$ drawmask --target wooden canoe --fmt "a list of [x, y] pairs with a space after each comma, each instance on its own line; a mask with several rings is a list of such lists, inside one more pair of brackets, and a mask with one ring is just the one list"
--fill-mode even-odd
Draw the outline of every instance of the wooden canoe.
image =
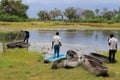
[[96, 58], [89, 55], [84, 55], [80, 58], [84, 58], [88, 59], [93, 60], [101, 64], [102, 64], [102, 61]]
[[86, 58], [84, 61], [82, 61], [81, 65], [86, 69], [97, 76], [101, 76], [106, 77], [108, 76], [108, 71], [107, 67], [106, 67], [99, 63], [93, 60], [89, 59]]
[[68, 50], [66, 54], [67, 60], [72, 61], [78, 61], [79, 60], [79, 56], [78, 55], [75, 51], [71, 50]]
[[108, 63], [109, 62], [109, 58], [101, 54], [95, 53], [90, 53], [89, 55], [98, 59], [102, 61], [103, 62], [107, 62]]
[[64, 60], [67, 58], [60, 58], [56, 60], [52, 63], [52, 65], [51, 69], [52, 69], [64, 68]]
[[52, 69], [63, 68], [74, 68], [80, 65], [81, 63], [80, 58], [79, 60], [78, 54], [74, 51], [72, 50], [68, 50], [66, 54], [66, 59], [62, 60], [64, 59], [59, 59], [53, 62], [52, 67]]
[[29, 43], [25, 43], [21, 41], [17, 41], [19, 42], [11, 42], [7, 43], [7, 48], [27, 48], [31, 45]]
[[52, 69], [65, 68], [69, 69], [70, 68], [74, 68], [79, 66], [80, 64], [81, 66], [81, 61], [80, 60], [76, 61], [72, 61], [65, 58], [60, 58], [62, 59], [59, 59], [53, 62], [52, 65]]

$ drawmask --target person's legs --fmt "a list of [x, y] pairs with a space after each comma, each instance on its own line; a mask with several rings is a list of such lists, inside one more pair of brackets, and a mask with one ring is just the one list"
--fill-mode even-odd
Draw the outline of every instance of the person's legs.
[[25, 35], [23, 42], [25, 43], [25, 42], [27, 38]]
[[29, 38], [27, 36], [26, 41], [27, 45], [28, 44], [28, 40]]
[[54, 58], [56, 58], [57, 46], [55, 44], [54, 49]]
[[57, 45], [57, 59], [59, 57], [60, 47], [61, 46]]
[[115, 61], [115, 56], [116, 50], [113, 50], [113, 51], [112, 55], [113, 53], [112, 59], [113, 64]]
[[111, 63], [112, 62], [111, 59], [112, 50], [109, 50], [109, 62]]

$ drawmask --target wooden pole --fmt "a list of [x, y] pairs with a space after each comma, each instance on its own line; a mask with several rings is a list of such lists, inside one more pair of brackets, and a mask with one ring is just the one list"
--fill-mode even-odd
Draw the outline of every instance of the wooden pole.
[[13, 41], [14, 43], [16, 41], [19, 36], [21, 32], [19, 32], [16, 37]]

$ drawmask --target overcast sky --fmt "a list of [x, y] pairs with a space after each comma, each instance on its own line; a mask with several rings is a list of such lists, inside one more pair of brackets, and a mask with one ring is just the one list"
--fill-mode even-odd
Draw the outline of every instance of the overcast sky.
[[61, 9], [63, 12], [66, 8], [71, 7], [86, 9], [93, 9], [91, 10], [97, 9], [97, 8], [101, 10], [101, 9], [105, 8], [110, 9], [118, 9], [120, 6], [120, 0], [22, 0], [22, 4], [23, 3], [27, 5], [29, 5], [29, 10], [28, 8], [27, 15], [28, 13], [29, 17], [33, 18], [37, 18], [38, 17], [37, 14], [40, 10], [45, 10], [49, 11], [55, 8]]

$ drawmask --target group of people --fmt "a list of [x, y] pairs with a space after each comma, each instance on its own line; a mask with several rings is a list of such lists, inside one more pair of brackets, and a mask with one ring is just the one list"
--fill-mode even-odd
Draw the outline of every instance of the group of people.
[[[117, 51], [117, 45], [118, 41], [114, 36], [114, 34], [110, 34], [108, 39], [109, 49], [109, 62], [111, 63], [115, 63], [116, 62], [115, 57], [115, 55]], [[57, 31], [55, 36], [53, 36], [52, 46], [52, 50], [54, 47], [54, 58], [56, 58], [56, 54], [57, 54], [57, 58], [58, 56], [59, 58], [60, 46], [62, 46], [61, 41], [61, 37], [59, 35], [59, 31], [58, 33]]]
[[[110, 34], [108, 39], [109, 49], [109, 61], [110, 63], [114, 63], [115, 61], [115, 55], [117, 51], [117, 45], [118, 41], [114, 36], [114, 34]], [[59, 31], [58, 33], [57, 31], [55, 36], [53, 36], [52, 45], [52, 49], [54, 49], [54, 58], [58, 58], [59, 57], [60, 47], [61, 45], [62, 47], [61, 41], [61, 37], [59, 35]], [[22, 31], [22, 30], [20, 31], [25, 33], [25, 36], [23, 42], [28, 43], [29, 35], [30, 37], [29, 31]]]

